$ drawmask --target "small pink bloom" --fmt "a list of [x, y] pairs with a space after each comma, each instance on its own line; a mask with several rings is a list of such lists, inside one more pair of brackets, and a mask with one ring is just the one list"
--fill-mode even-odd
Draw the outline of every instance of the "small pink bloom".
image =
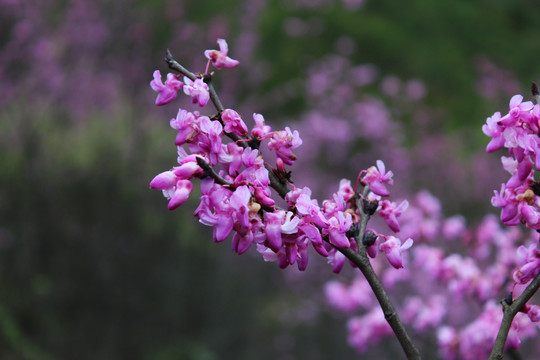
[[222, 112], [221, 116], [224, 126], [225, 132], [230, 133], [234, 133], [242, 137], [244, 137], [248, 134], [248, 130], [246, 125], [237, 112], [230, 109], [226, 109]]
[[153, 74], [154, 79], [150, 83], [151, 88], [158, 93], [155, 104], [159, 106], [164, 105], [171, 102], [176, 98], [178, 90], [183, 87], [183, 83], [179, 81], [180, 75], [177, 75], [170, 73], [167, 74], [167, 78], [164, 85], [162, 82], [160, 70], [156, 70]]
[[335, 216], [334, 216], [328, 220], [329, 224], [328, 230], [329, 239], [330, 243], [339, 247], [346, 248], [350, 247], [350, 242], [346, 235], [347, 231], [351, 228], [352, 224], [352, 218], [349, 213], [345, 213], [338, 211]]
[[207, 84], [201, 79], [197, 79], [193, 81], [187, 77], [184, 77], [184, 82], [185, 84], [183, 88], [185, 94], [191, 96], [192, 103], [198, 103], [199, 107], [204, 107], [207, 103], [209, 99], [209, 89]]
[[168, 206], [169, 210], [174, 210], [185, 202], [188, 198], [193, 188], [192, 183], [188, 180], [179, 180], [176, 185], [173, 191], [169, 201]]
[[487, 146], [486, 150], [488, 153], [496, 151], [504, 147], [505, 139], [503, 135], [504, 127], [499, 124], [501, 117], [500, 112], [496, 112], [493, 116], [488, 118], [486, 124], [482, 126], [482, 130], [484, 134], [492, 138]]
[[365, 174], [363, 178], [362, 177], [363, 182], [370, 186], [370, 190], [375, 194], [381, 196], [389, 196], [389, 193], [384, 184], [393, 185], [393, 181], [392, 179], [393, 175], [392, 171], [386, 172], [384, 161], [378, 160], [376, 161], [377, 167], [371, 166], [368, 170], [364, 170]]
[[296, 155], [292, 153], [292, 149], [299, 147], [302, 143], [302, 141], [297, 130], [291, 131], [290, 127], [286, 127], [285, 130], [279, 131], [275, 131], [272, 136], [268, 144], [268, 148], [276, 151], [276, 155], [287, 165], [292, 165], [296, 159]]
[[266, 244], [270, 249], [276, 253], [279, 251], [282, 245], [281, 226], [281, 222], [285, 213], [284, 211], [277, 211], [273, 212], [265, 212], [265, 221], [266, 225], [265, 229], [266, 235]]
[[261, 114], [255, 113], [254, 112], [253, 117], [255, 124], [256, 124], [251, 131], [252, 137], [253, 135], [256, 139], [261, 140], [266, 137], [266, 135], [270, 133], [271, 131], [271, 127], [267, 125], [265, 125], [265, 122], [264, 118]]
[[528, 248], [524, 246], [520, 246], [517, 251], [518, 256], [521, 260], [521, 264], [522, 264], [518, 270], [514, 272], [513, 277], [514, 281], [519, 284], [526, 284], [540, 272], [540, 250], [534, 245], [530, 245]]
[[228, 52], [228, 47], [227, 42], [223, 39], [218, 39], [217, 41], [221, 50], [206, 50], [204, 53], [206, 58], [208, 58], [216, 69], [229, 68], [233, 68], [239, 65], [239, 61], [232, 59], [227, 56]]
[[178, 180], [178, 178], [174, 173], [173, 171], [166, 171], [157, 175], [150, 183], [150, 187], [154, 189], [160, 190], [164, 190], [173, 188]]
[[401, 253], [406, 250], [410, 248], [413, 244], [413, 240], [409, 238], [402, 244], [400, 239], [393, 236], [384, 236], [385, 241], [379, 245], [379, 250], [385, 253], [386, 256], [391, 265], [396, 269], [403, 268], [403, 262], [401, 257]]
[[523, 310], [528, 316], [531, 321], [536, 323], [540, 322], [540, 306], [536, 305], [531, 305], [525, 304], [523, 308]]
[[400, 232], [400, 227], [397, 218], [408, 208], [409, 204], [407, 200], [403, 200], [398, 206], [396, 203], [386, 200], [381, 201], [381, 209], [378, 214], [383, 218], [391, 230], [395, 232]]

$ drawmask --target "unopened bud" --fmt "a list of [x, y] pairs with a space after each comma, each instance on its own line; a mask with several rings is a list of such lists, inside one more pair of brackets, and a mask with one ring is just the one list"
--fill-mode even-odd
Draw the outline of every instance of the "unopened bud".
[[363, 209], [364, 213], [368, 215], [369, 216], [373, 215], [376, 211], [378, 207], [378, 200], [375, 200], [369, 201], [365, 199], [362, 199]]
[[540, 104], [540, 95], [539, 90], [537, 84], [533, 82], [531, 85], [531, 91], [533, 98], [533, 103], [536, 104]]
[[540, 183], [538, 180], [530, 185], [530, 187], [534, 193], [535, 195], [540, 196]]
[[348, 238], [355, 237], [359, 234], [359, 228], [358, 223], [353, 223], [353, 224], [349, 230], [347, 231], [346, 235]]
[[372, 246], [375, 242], [378, 236], [374, 233], [371, 231], [367, 231], [364, 235], [363, 239], [363, 243], [366, 248]]

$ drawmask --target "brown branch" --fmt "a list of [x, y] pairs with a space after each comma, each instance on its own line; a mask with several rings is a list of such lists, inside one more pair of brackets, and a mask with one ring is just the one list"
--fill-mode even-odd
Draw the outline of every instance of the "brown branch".
[[362, 249], [357, 252], [349, 248], [347, 249], [339, 249], [343, 254], [357, 266], [366, 278], [379, 303], [386, 319], [392, 329], [402, 348], [406, 355], [407, 359], [412, 360], [417, 360], [421, 359], [420, 353], [412, 341], [399, 317], [380, 280], [377, 276], [362, 245]]
[[358, 267], [368, 282], [377, 299], [387, 321], [394, 333], [406, 355], [407, 359], [412, 360], [417, 360], [421, 359], [420, 353], [414, 344], [397, 313], [380, 280], [377, 276], [366, 253], [366, 248], [363, 241], [367, 228], [367, 224], [371, 216], [365, 212], [363, 206], [362, 198], [366, 199], [369, 192], [369, 186], [366, 185], [362, 192], [362, 197], [357, 193], [355, 199], [361, 218], [359, 231], [355, 238], [358, 248], [357, 252], [349, 248], [336, 248]]
[[503, 354], [504, 348], [512, 322], [517, 313], [521, 311], [523, 307], [527, 302], [537, 291], [540, 287], [540, 272], [526, 288], [521, 295], [510, 304], [505, 300], [501, 301], [503, 308], [503, 318], [495, 342], [494, 346], [490, 355], [489, 360], [499, 360], [503, 359]]
[[229, 182], [222, 177], [201, 157], [197, 156], [196, 159], [197, 163], [204, 171], [205, 175], [206, 175], [214, 179], [216, 183], [227, 187], [232, 189], [234, 188], [233, 184]]

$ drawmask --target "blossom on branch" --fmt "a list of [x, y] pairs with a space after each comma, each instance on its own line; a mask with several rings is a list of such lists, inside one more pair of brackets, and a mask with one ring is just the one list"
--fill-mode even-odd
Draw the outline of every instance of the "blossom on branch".
[[158, 93], [158, 95], [155, 101], [155, 105], [161, 106], [167, 104], [171, 102], [177, 97], [177, 93], [184, 85], [179, 79], [181, 75], [176, 75], [168, 72], [166, 82], [162, 83], [161, 74], [159, 70], [155, 70], [153, 74], [154, 79], [150, 83], [151, 88]]
[[384, 162], [380, 160], [376, 160], [377, 167], [373, 166], [366, 170], [362, 171], [363, 175], [362, 181], [366, 184], [370, 186], [370, 190], [375, 194], [381, 196], [389, 196], [389, 193], [384, 184], [393, 185], [393, 175], [392, 171], [385, 172], [386, 170]]
[[209, 88], [207, 84], [203, 80], [198, 78], [193, 81], [187, 77], [184, 77], [184, 84], [183, 89], [185, 94], [191, 96], [192, 103], [197, 104], [201, 107], [204, 107], [207, 103], [210, 97], [209, 94]]
[[228, 52], [228, 45], [225, 39], [219, 39], [217, 40], [220, 50], [206, 50], [204, 53], [205, 57], [208, 58], [216, 69], [229, 68], [233, 68], [239, 65], [239, 61], [232, 59], [227, 56]]

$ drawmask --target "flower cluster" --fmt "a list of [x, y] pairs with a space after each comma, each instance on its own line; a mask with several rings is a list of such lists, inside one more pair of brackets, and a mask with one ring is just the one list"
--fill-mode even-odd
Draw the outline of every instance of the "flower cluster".
[[[503, 167], [511, 175], [507, 182], [502, 184], [499, 192], [495, 190], [492, 199], [492, 205], [501, 208], [501, 221], [507, 225], [523, 225], [540, 233], [540, 183], [535, 180], [536, 171], [540, 168], [540, 105], [527, 101], [523, 102], [523, 96], [516, 95], [511, 98], [509, 106], [509, 112], [503, 116], [498, 112], [488, 119], [482, 129], [485, 134], [492, 138], [487, 147], [489, 153], [506, 147], [510, 156], [501, 158]], [[521, 245], [517, 250], [517, 257], [520, 261], [516, 264], [517, 270], [513, 272], [514, 288], [513, 294], [516, 298], [528, 283], [540, 272], [540, 251], [535, 243], [526, 247]], [[533, 84], [533, 94], [538, 100], [538, 88]], [[531, 319], [538, 321], [537, 317], [531, 315]]]
[[509, 157], [502, 156], [502, 164], [504, 169], [509, 172], [511, 176], [507, 182], [502, 184], [500, 191], [496, 191], [492, 199], [492, 205], [501, 208], [501, 221], [507, 225], [515, 225], [524, 224], [531, 229], [540, 230], [540, 202], [539, 198], [540, 188], [535, 179], [535, 172], [540, 166], [540, 139], [538, 135], [540, 130], [540, 105], [535, 105], [530, 101], [523, 102], [523, 96], [517, 94], [511, 98], [508, 114], [503, 116], [498, 112], [488, 119], [482, 130], [491, 140], [486, 148], [489, 153], [507, 147]]
[[[362, 268], [363, 262], [354, 262], [350, 254], [369, 256], [386, 289], [404, 288], [404, 282], [414, 288], [414, 296], [403, 295], [399, 306], [405, 322], [418, 332], [435, 334], [444, 359], [485, 357], [492, 347], [502, 314], [491, 299], [512, 291], [515, 296], [540, 272], [540, 255], [534, 236], [523, 236], [516, 228], [502, 229], [494, 216], [487, 216], [476, 229], [467, 228], [463, 217], [459, 215], [444, 219], [438, 199], [425, 191], [418, 193], [411, 204], [406, 200], [395, 202], [389, 199], [393, 176], [382, 161], [360, 172], [354, 187], [349, 180], [342, 180], [332, 198], [320, 202], [312, 197], [312, 189], [294, 185], [288, 168], [298, 159], [294, 151], [303, 145], [299, 133], [288, 128], [273, 131], [261, 114], [253, 113], [250, 127], [236, 110], [222, 106], [211, 84], [214, 73], [207, 72], [210, 64], [219, 69], [236, 67], [239, 62], [228, 57], [228, 46], [224, 39], [218, 39], [220, 50], [206, 50], [208, 62], [205, 73], [196, 75], [179, 66], [169, 66], [182, 74], [168, 74], [164, 84], [159, 71], [155, 71], [151, 86], [158, 94], [156, 105], [172, 103], [180, 89], [203, 109], [211, 99], [218, 112], [212, 115], [180, 109], [169, 125], [176, 131], [177, 166], [154, 177], [149, 186], [164, 193], [171, 211], [187, 201], [194, 187], [193, 180], [200, 180], [201, 197], [194, 214], [202, 224], [213, 227], [213, 240], [218, 243], [232, 237], [232, 250], [241, 254], [254, 246], [266, 261], [275, 261], [281, 269], [295, 264], [300, 271], [307, 268], [310, 247], [330, 263], [334, 272], [340, 273], [348, 256], [352, 265]], [[508, 148], [510, 157], [503, 157], [503, 166], [512, 175], [492, 199], [493, 205], [502, 208], [501, 219], [505, 225], [526, 224], [530, 229], [540, 230], [539, 200], [540, 184], [535, 181], [534, 173], [539, 164], [540, 107], [515, 96], [511, 101], [509, 114], [502, 116], [497, 112], [482, 129], [492, 138], [487, 151]], [[366, 278], [358, 274], [350, 286], [333, 281], [326, 286], [326, 298], [335, 307], [348, 313], [360, 310], [364, 313], [349, 320], [349, 343], [361, 351], [393, 332], [377, 303], [367, 296], [369, 285]], [[526, 304], [512, 326], [507, 347], [517, 347], [522, 340], [535, 334], [540, 317], [540, 306]], [[385, 232], [366, 227], [370, 217], [377, 214], [385, 225]], [[467, 300], [483, 305], [480, 317], [468, 316]], [[446, 254], [441, 249], [459, 241], [461, 252]], [[507, 275], [513, 271], [514, 284], [507, 284]], [[383, 252], [387, 261], [376, 256]], [[412, 249], [413, 237], [417, 245]], [[387, 236], [387, 227], [393, 234]]]
[[[407, 264], [399, 273], [379, 262], [373, 264], [387, 290], [399, 289], [399, 301], [396, 305], [403, 321], [420, 334], [435, 334], [441, 357], [447, 360], [486, 358], [492, 348], [502, 317], [502, 309], [493, 302], [513, 290], [512, 284], [507, 284], [508, 274], [517, 267], [530, 278], [529, 265], [538, 261], [534, 232], [525, 237], [517, 228], [502, 228], [494, 215], [487, 215], [476, 228], [468, 228], [463, 217], [458, 215], [444, 218], [439, 200], [425, 190], [412, 198], [409, 208], [400, 218], [401, 237], [414, 237], [416, 244], [402, 260]], [[369, 285], [364, 277], [358, 274], [349, 285], [334, 281], [327, 283], [325, 290], [327, 300], [335, 308], [352, 316], [348, 324], [350, 344], [362, 352], [393, 333], [384, 319], [383, 313], [368, 291]], [[536, 335], [536, 323], [539, 319], [537, 305], [527, 305], [515, 320], [509, 335], [510, 340], [507, 346], [516, 348], [521, 341]], [[463, 253], [445, 253], [443, 249], [454, 246], [459, 247]], [[484, 304], [479, 315], [472, 310], [470, 303]], [[528, 244], [521, 247], [519, 259], [514, 254], [520, 244]]]
[[[232, 109], [218, 109], [218, 114], [211, 117], [181, 108], [169, 124], [177, 133], [175, 141], [178, 151], [178, 165], [156, 176], [150, 183], [150, 187], [163, 191], [171, 211], [187, 201], [193, 189], [193, 179], [200, 179], [202, 196], [194, 214], [201, 223], [213, 227], [213, 240], [220, 243], [232, 235], [232, 249], [239, 254], [246, 252], [253, 244], [266, 261], [276, 261], [281, 268], [296, 264], [301, 271], [308, 265], [308, 246], [332, 263], [334, 273], [341, 271], [346, 259], [340, 249], [348, 248], [357, 249], [353, 223], [356, 227], [367, 210], [371, 216], [378, 211], [392, 231], [399, 231], [398, 218], [408, 205], [405, 201], [398, 205], [382, 198], [390, 195], [386, 186], [393, 183], [391, 170], [387, 172], [382, 161], [359, 174], [359, 183], [370, 190], [363, 195], [354, 190], [349, 181], [342, 180], [338, 190], [331, 199], [320, 202], [312, 197], [312, 191], [306, 187], [295, 187], [290, 180], [290, 172], [285, 169], [296, 161], [296, 155], [292, 152], [303, 143], [298, 132], [287, 127], [283, 130], [272, 130], [261, 114], [253, 113], [253, 126], [249, 128], [239, 113]], [[213, 74], [196, 75], [184, 72], [184, 82], [179, 82], [180, 75], [168, 74], [166, 82], [162, 84], [160, 73], [157, 69], [150, 86], [158, 93], [156, 104], [161, 105], [174, 101], [180, 88], [203, 108], [209, 100], [209, 84]], [[395, 268], [403, 268], [401, 253], [412, 246], [413, 240], [407, 239], [403, 244], [398, 237], [372, 233], [373, 240], [368, 246], [368, 254], [374, 258], [380, 250]], [[220, 50], [206, 50], [205, 55], [216, 69], [236, 67], [238, 61], [229, 59], [227, 42], [219, 39]], [[272, 187], [282, 196], [287, 206], [281, 209], [272, 196]], [[264, 146], [276, 155], [274, 161], [264, 159], [260, 150]]]

